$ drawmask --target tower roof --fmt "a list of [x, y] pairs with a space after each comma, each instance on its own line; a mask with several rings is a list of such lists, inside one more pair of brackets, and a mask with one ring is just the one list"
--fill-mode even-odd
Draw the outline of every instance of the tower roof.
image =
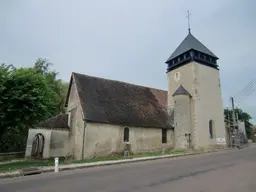
[[181, 85], [180, 86], [174, 93], [173, 96], [180, 95], [186, 95], [191, 96], [189, 92]]
[[192, 49], [193, 49], [200, 52], [204, 53], [210, 56], [214, 57], [218, 59], [219, 58], [206, 47], [196, 38], [189, 32], [189, 33], [186, 37], [176, 49], [168, 59], [166, 62], [166, 63], [178, 56]]

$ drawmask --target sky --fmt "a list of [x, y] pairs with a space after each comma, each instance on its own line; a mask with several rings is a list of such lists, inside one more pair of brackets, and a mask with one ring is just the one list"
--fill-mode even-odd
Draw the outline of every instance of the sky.
[[[255, 78], [256, 64], [254, 59], [256, 40], [255, 36], [256, 32], [256, 1], [252, 0], [162, 0], [53, 0], [0, 0], [0, 63], [6, 63], [21, 67], [32, 66], [36, 59], [41, 58], [48, 59], [53, 65], [53, 69], [59, 72], [59, 78], [69, 82], [71, 73], [75, 72], [138, 84], [167, 90], [167, 78], [165, 62], [175, 49], [187, 35], [187, 10], [191, 11], [191, 33], [219, 57], [220, 74], [223, 102], [224, 107], [231, 106], [229, 97], [237, 95], [249, 82]], [[238, 96], [235, 100], [236, 104], [251, 115], [256, 121], [256, 93], [252, 92], [250, 95], [242, 97]]]

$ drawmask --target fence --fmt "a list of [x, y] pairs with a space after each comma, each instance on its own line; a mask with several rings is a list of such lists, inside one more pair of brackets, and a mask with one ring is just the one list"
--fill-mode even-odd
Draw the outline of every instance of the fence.
[[0, 153], [0, 161], [5, 160], [9, 160], [19, 158], [24, 158], [25, 154], [25, 151], [21, 151], [23, 152], [14, 152], [4, 153]]

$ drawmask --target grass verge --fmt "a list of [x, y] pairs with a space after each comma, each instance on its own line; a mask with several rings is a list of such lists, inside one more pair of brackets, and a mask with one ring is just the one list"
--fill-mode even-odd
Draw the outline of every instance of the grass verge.
[[[54, 166], [54, 160], [26, 160], [24, 161], [12, 162], [0, 165], [0, 173], [3, 172], [8, 172], [18, 170], [23, 168], [34, 167], [39, 167]], [[177, 154], [181, 154], [185, 152], [184, 150], [166, 150], [164, 151], [148, 152], [136, 154], [131, 155], [130, 158], [147, 157], [157, 156], [166, 155]], [[115, 160], [121, 160], [125, 158], [120, 154], [121, 155], [115, 155], [104, 157], [97, 157], [92, 159], [76, 160], [72, 161], [73, 164], [89, 163], [94, 162], [104, 161]], [[61, 166], [62, 165], [64, 164], [64, 159], [62, 158], [60, 158], [59, 162]]]

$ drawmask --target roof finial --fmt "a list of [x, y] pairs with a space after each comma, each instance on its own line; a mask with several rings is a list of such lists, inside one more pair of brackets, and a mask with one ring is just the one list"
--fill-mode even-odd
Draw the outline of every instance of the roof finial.
[[190, 18], [191, 12], [190, 14], [189, 10], [187, 10], [187, 14], [186, 18], [188, 19], [188, 31], [190, 34]]

